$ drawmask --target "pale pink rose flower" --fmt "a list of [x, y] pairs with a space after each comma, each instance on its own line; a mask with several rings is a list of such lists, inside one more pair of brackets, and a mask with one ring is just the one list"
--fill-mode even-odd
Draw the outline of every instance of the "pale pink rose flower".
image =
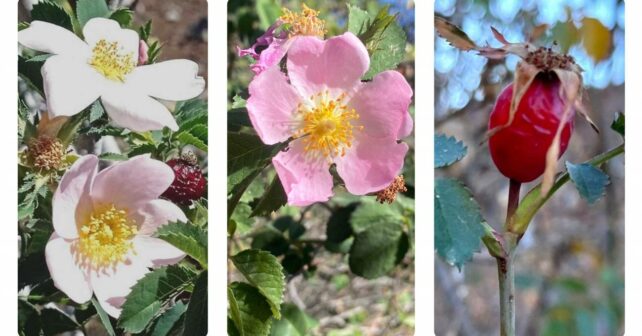
[[363, 43], [351, 32], [324, 41], [313, 36], [298, 36], [289, 48], [287, 60], [287, 75], [282, 72], [278, 66], [273, 66], [256, 76], [250, 84], [247, 108], [253, 126], [264, 143], [275, 144], [293, 138], [288, 149], [277, 154], [272, 161], [288, 197], [288, 204], [302, 206], [327, 200], [332, 196], [333, 178], [328, 170], [333, 163], [351, 194], [363, 195], [381, 190], [388, 186], [401, 171], [408, 145], [397, 141], [411, 134], [413, 123], [408, 110], [413, 91], [402, 75], [395, 71], [385, 71], [377, 75], [369, 82], [361, 82], [361, 78], [369, 68], [369, 55]]
[[158, 228], [170, 222], [187, 220], [180, 208], [172, 203], [158, 198], [174, 180], [173, 170], [164, 163], [143, 155], [118, 163], [98, 172], [98, 158], [94, 155], [86, 155], [77, 160], [62, 178], [53, 198], [52, 219], [55, 230], [45, 248], [46, 262], [55, 286], [75, 302], [84, 303], [94, 295], [108, 314], [116, 318], [120, 315], [121, 307], [134, 284], [154, 267], [178, 263], [185, 255], [183, 252], [163, 240], [152, 237]]

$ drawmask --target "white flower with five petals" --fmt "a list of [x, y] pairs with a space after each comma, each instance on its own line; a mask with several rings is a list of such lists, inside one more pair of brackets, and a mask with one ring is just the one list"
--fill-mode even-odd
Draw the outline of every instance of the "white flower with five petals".
[[19, 43], [30, 49], [53, 54], [45, 62], [41, 70], [48, 111], [52, 117], [76, 115], [99, 98], [113, 122], [117, 125], [138, 132], [161, 129], [166, 127], [177, 131], [178, 126], [169, 110], [155, 98], [173, 101], [186, 100], [197, 96], [204, 90], [205, 82], [202, 77], [197, 76], [198, 66], [195, 62], [184, 59], [172, 60], [146, 65], [138, 66], [139, 52], [139, 36], [134, 30], [122, 29], [116, 21], [103, 18], [93, 18], [83, 28], [84, 42], [69, 30], [47, 22], [35, 21], [27, 28], [19, 32]]

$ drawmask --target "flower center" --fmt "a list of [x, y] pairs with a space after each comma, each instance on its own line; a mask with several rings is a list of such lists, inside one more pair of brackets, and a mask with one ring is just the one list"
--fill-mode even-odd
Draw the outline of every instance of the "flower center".
[[[295, 138], [301, 138], [305, 146], [304, 151], [309, 152], [319, 153], [326, 157], [336, 156], [339, 155], [344, 156], [346, 148], [350, 148], [354, 137], [353, 132], [355, 128], [353, 121], [358, 120], [359, 116], [354, 109], [349, 108], [342, 102], [346, 97], [345, 92], [335, 99], [329, 99], [327, 89], [325, 92], [319, 93], [310, 97], [313, 103], [312, 107], [307, 106], [299, 103], [298, 112], [301, 116], [301, 125], [294, 135]], [[363, 126], [356, 126], [357, 131], [363, 129]]]
[[300, 35], [307, 35], [323, 37], [326, 31], [325, 26], [325, 21], [317, 17], [320, 12], [311, 9], [304, 4], [302, 4], [303, 9], [301, 13], [294, 13], [286, 8], [282, 8], [282, 14], [279, 19], [288, 26], [287, 30], [289, 33], [289, 37]]
[[109, 80], [124, 82], [125, 76], [131, 72], [135, 67], [135, 63], [133, 59], [133, 54], [123, 54], [118, 42], [108, 42], [103, 39], [97, 42], [92, 51], [93, 53], [92, 57], [88, 63]]
[[62, 160], [65, 155], [63, 145], [57, 138], [53, 138], [46, 135], [43, 135], [31, 140], [28, 146], [28, 153], [32, 160], [35, 168], [47, 171], [57, 169], [61, 166]]
[[131, 240], [137, 232], [137, 227], [134, 221], [128, 218], [126, 210], [116, 208], [113, 204], [93, 212], [86, 223], [80, 227], [79, 234], [79, 238], [77, 248], [84, 261], [94, 268], [106, 267], [125, 260], [125, 255], [133, 248], [133, 244]]

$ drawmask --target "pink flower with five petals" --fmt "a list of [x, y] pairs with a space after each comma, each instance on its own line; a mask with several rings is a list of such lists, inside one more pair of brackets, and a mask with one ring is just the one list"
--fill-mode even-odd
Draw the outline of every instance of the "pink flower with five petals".
[[247, 108], [253, 126], [264, 143], [275, 144], [292, 138], [288, 150], [280, 152], [272, 160], [288, 198], [288, 204], [300, 206], [326, 201], [332, 196], [333, 179], [329, 169], [333, 163], [351, 194], [363, 195], [381, 190], [388, 186], [401, 171], [408, 145], [398, 141], [411, 133], [414, 124], [408, 111], [413, 92], [404, 77], [396, 71], [385, 71], [377, 75], [369, 82], [361, 82], [361, 77], [368, 71], [370, 59], [363, 43], [350, 32], [324, 41], [314, 36], [300, 36], [293, 40], [288, 52], [286, 76], [278, 66], [272, 66], [254, 78], [250, 84]]

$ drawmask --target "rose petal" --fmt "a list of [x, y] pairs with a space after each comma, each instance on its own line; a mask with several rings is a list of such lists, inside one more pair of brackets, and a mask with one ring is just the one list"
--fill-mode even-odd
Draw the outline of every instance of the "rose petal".
[[296, 37], [291, 39], [274, 39], [266, 49], [261, 52], [256, 63], [255, 63], [250, 66], [251, 70], [257, 75], [261, 74], [263, 72], [267, 69], [273, 66], [278, 64], [283, 58], [287, 52], [289, 47], [291, 43]]
[[368, 71], [370, 60], [367, 50], [361, 41], [351, 33], [347, 32], [342, 35], [334, 37], [324, 41], [312, 36], [300, 36], [295, 39], [288, 51], [287, 66], [288, 72], [292, 85], [298, 89], [304, 97], [308, 97], [326, 89], [344, 91], [350, 91], [360, 83], [360, 78]]
[[375, 76], [372, 81], [361, 85], [358, 90], [350, 101], [349, 106], [355, 109], [360, 118], [360, 122], [364, 127], [364, 131], [368, 136], [381, 138], [384, 137], [391, 137], [398, 138], [398, 135], [403, 135], [408, 132], [408, 128], [412, 129], [412, 123], [407, 125], [409, 115], [408, 110], [411, 99], [413, 93], [411, 88], [403, 76], [399, 73], [395, 71], [385, 71]]
[[165, 241], [160, 239], [151, 237], [137, 236], [133, 241], [135, 250], [139, 257], [143, 259], [148, 260], [156, 267], [175, 264], [184, 258], [186, 254], [182, 251]]
[[138, 132], [142, 132], [152, 130], [160, 130], [167, 127], [174, 131], [178, 130], [178, 126], [173, 116], [163, 104], [150, 97], [130, 90], [137, 90], [129, 85], [112, 90], [102, 95], [101, 100], [109, 116], [116, 125]]
[[394, 138], [375, 138], [362, 134], [353, 144], [352, 148], [346, 152], [346, 155], [335, 159], [337, 171], [345, 183], [347, 190], [351, 193], [357, 195], [363, 195], [368, 193], [380, 191], [388, 186], [400, 172], [404, 163], [404, 158], [408, 148], [407, 144], [403, 143], [397, 143]]
[[94, 155], [86, 155], [79, 158], [69, 169], [62, 178], [52, 198], [52, 220], [54, 228], [57, 234], [64, 238], [71, 239], [78, 237], [77, 222], [81, 222], [87, 214], [91, 212], [92, 207], [92, 203], [89, 195], [95, 174], [96, 175], [98, 164], [98, 158]]
[[133, 62], [137, 62], [138, 58], [139, 37], [136, 31], [129, 29], [122, 29], [117, 21], [104, 18], [92, 18], [87, 22], [83, 28], [83, 34], [88, 45], [93, 49], [96, 43], [101, 40], [105, 40], [108, 42], [117, 42], [118, 44], [120, 55], [130, 55]]
[[91, 195], [94, 202], [101, 203], [112, 203], [116, 206], [134, 211], [142, 204], [158, 198], [169, 186], [173, 182], [174, 176], [173, 170], [166, 164], [160, 161], [152, 159], [147, 156], [137, 156], [126, 161], [117, 163], [108, 169], [104, 170], [97, 174], [94, 180], [93, 189]]
[[43, 80], [44, 92], [47, 99], [47, 105], [49, 113], [52, 117], [63, 116], [71, 116], [80, 112], [97, 99], [99, 98], [104, 78], [102, 77], [88, 65], [80, 62], [73, 58], [55, 55], [48, 58], [41, 69]]
[[154, 97], [162, 99], [175, 101], [191, 99], [202, 93], [205, 87], [205, 82], [203, 78], [198, 75], [198, 64], [192, 61], [182, 59], [178, 59], [141, 66], [137, 67], [127, 78], [128, 86], [138, 89], [142, 92]]
[[254, 78], [249, 86], [249, 97], [246, 105], [250, 119], [256, 131], [264, 143], [273, 144], [287, 140], [293, 133], [293, 117], [300, 99], [296, 91], [287, 81], [287, 79], [277, 66], [270, 68]]
[[402, 139], [409, 136], [412, 132], [414, 126], [414, 122], [409, 112], [408, 112], [404, 114], [404, 119], [397, 135], [397, 139]]
[[41, 21], [32, 21], [29, 27], [18, 32], [18, 42], [27, 48], [39, 51], [58, 55], [62, 55], [79, 59], [86, 59], [91, 54], [91, 50], [87, 44], [70, 31], [57, 25]]
[[329, 170], [329, 163], [324, 157], [312, 157], [306, 154], [303, 149], [303, 145], [301, 140], [296, 140], [291, 143], [289, 150], [280, 152], [274, 157], [272, 161], [288, 198], [288, 204], [298, 206], [304, 206], [319, 202], [327, 201], [332, 195], [333, 180]]
[[135, 219], [139, 226], [139, 234], [144, 235], [151, 235], [156, 231], [158, 227], [165, 225], [171, 222], [187, 222], [187, 218], [181, 209], [173, 203], [169, 201], [161, 199], [155, 199], [141, 205], [138, 209], [135, 214], [136, 215]]
[[45, 248], [45, 256], [48, 269], [55, 286], [67, 295], [69, 298], [78, 303], [84, 303], [91, 299], [92, 291], [88, 278], [85, 272], [76, 264], [71, 242], [66, 240], [54, 233], [51, 237]]

